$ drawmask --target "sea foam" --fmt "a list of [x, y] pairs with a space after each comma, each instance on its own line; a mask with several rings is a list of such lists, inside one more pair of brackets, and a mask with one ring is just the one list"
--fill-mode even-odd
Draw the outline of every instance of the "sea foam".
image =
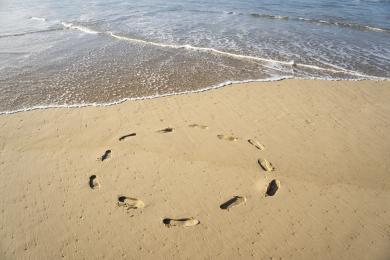
[[103, 32], [96, 31], [83, 26], [75, 25], [71, 23], [62, 22], [62, 25], [66, 28], [78, 30], [86, 33], [93, 34], [101, 34], [108, 35], [116, 39], [121, 40], [155, 46], [166, 48], [181, 49], [203, 52], [226, 56], [235, 58], [240, 59], [244, 59], [264, 62], [271, 63], [275, 63], [290, 66], [306, 68], [314, 70], [330, 72], [331, 73], [342, 73], [366, 79], [381, 80], [386, 80], [386, 78], [379, 77], [368, 75], [358, 72], [346, 69], [341, 69], [340, 67], [332, 69], [333, 68], [325, 68], [314, 65], [299, 63], [292, 61], [283, 61], [265, 58], [254, 56], [238, 54], [227, 52], [212, 48], [206, 47], [199, 47], [186, 44], [187, 45], [183, 45], [160, 43], [139, 39], [133, 38], [126, 36], [120, 35], [109, 31]]
[[32, 20], [34, 20], [44, 22], [46, 21], [46, 18], [39, 17], [35, 17], [33, 16], [29, 18]]

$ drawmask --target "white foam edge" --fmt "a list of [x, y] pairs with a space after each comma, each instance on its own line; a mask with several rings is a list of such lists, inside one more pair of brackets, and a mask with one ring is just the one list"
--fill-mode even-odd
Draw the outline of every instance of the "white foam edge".
[[276, 76], [272, 77], [263, 79], [252, 79], [236, 81], [226, 81], [221, 83], [198, 89], [189, 91], [176, 92], [163, 94], [146, 96], [140, 97], [128, 98], [124, 98], [116, 101], [104, 103], [96, 103], [70, 104], [72, 105], [65, 104], [61, 104], [41, 105], [9, 111], [4, 111], [0, 112], [0, 115], [8, 115], [36, 110], [52, 109], [61, 108], [72, 108], [95, 107], [104, 107], [111, 106], [123, 103], [129, 101], [137, 101], [153, 99], [157, 98], [189, 94], [205, 92], [211, 90], [222, 88], [227, 86], [247, 83], [256, 82], [271, 82], [284, 80], [288, 79], [307, 80], [314, 80], [337, 81], [362, 81], [368, 79], [350, 79], [328, 78], [309, 77], [301, 78], [303, 77], [285, 76], [282, 77]]
[[78, 30], [85, 33], [92, 34], [100, 34], [100, 32], [96, 31], [86, 27], [78, 25], [73, 25], [75, 24], [71, 23], [64, 22], [62, 20], [61, 25], [65, 27], [65, 28]]

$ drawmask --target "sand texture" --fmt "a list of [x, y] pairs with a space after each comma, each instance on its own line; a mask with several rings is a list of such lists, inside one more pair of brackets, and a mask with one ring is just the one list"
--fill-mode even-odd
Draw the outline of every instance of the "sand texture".
[[0, 259], [297, 259], [390, 259], [390, 82], [352, 81], [286, 80], [266, 83], [249, 83], [201, 93], [130, 102], [108, 107], [92, 107], [73, 109], [47, 109], [0, 116]]

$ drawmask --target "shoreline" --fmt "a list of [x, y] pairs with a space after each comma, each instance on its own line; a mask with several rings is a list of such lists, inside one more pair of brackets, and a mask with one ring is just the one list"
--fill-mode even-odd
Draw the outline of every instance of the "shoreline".
[[311, 78], [303, 78], [286, 76], [284, 77], [275, 77], [263, 79], [253, 79], [237, 81], [226, 81], [221, 83], [206, 87], [191, 91], [187, 91], [175, 93], [168, 93], [164, 94], [130, 98], [132, 97], [125, 98], [115, 101], [104, 103], [95, 103], [73, 104], [61, 104], [57, 105], [53, 104], [47, 105], [39, 105], [33, 106], [29, 108], [25, 108], [8, 111], [0, 111], [0, 116], [5, 115], [10, 115], [18, 113], [39, 110], [69, 108], [73, 109], [89, 107], [108, 107], [118, 105], [126, 102], [137, 101], [141, 101], [175, 96], [188, 95], [206, 92], [227, 87], [236, 87], [243, 84], [254, 83], [262, 83], [289, 80], [299, 80], [334, 81], [358, 82], [359, 81], [386, 82], [390, 81], [390, 79], [385, 78], [379, 79], [337, 79]]
[[[341, 81], [288, 79], [279, 81], [246, 83], [187, 95], [176, 95], [108, 106], [67, 109], [42, 109], [0, 116], [0, 206], [0, 258], [9, 259], [72, 258], [145, 259], [167, 258], [226, 259], [232, 258], [281, 259], [385, 259], [389, 256], [390, 226], [390, 174], [390, 81]], [[269, 186], [277, 184], [278, 190]]]

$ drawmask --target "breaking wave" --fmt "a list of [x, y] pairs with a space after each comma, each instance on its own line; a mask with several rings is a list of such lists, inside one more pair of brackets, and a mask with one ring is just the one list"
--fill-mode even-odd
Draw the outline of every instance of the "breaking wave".
[[[322, 24], [334, 26], [344, 27], [356, 29], [358, 30], [382, 32], [390, 33], [390, 28], [380, 28], [368, 25], [361, 24], [355, 23], [351, 23], [342, 21], [332, 20], [326, 20], [311, 18], [297, 17], [283, 16], [267, 14], [257, 13], [252, 13], [251, 16], [254, 17], [267, 19], [286, 20], [299, 21], [311, 23]], [[233, 13], [228, 13], [231, 14], [235, 14]]]

